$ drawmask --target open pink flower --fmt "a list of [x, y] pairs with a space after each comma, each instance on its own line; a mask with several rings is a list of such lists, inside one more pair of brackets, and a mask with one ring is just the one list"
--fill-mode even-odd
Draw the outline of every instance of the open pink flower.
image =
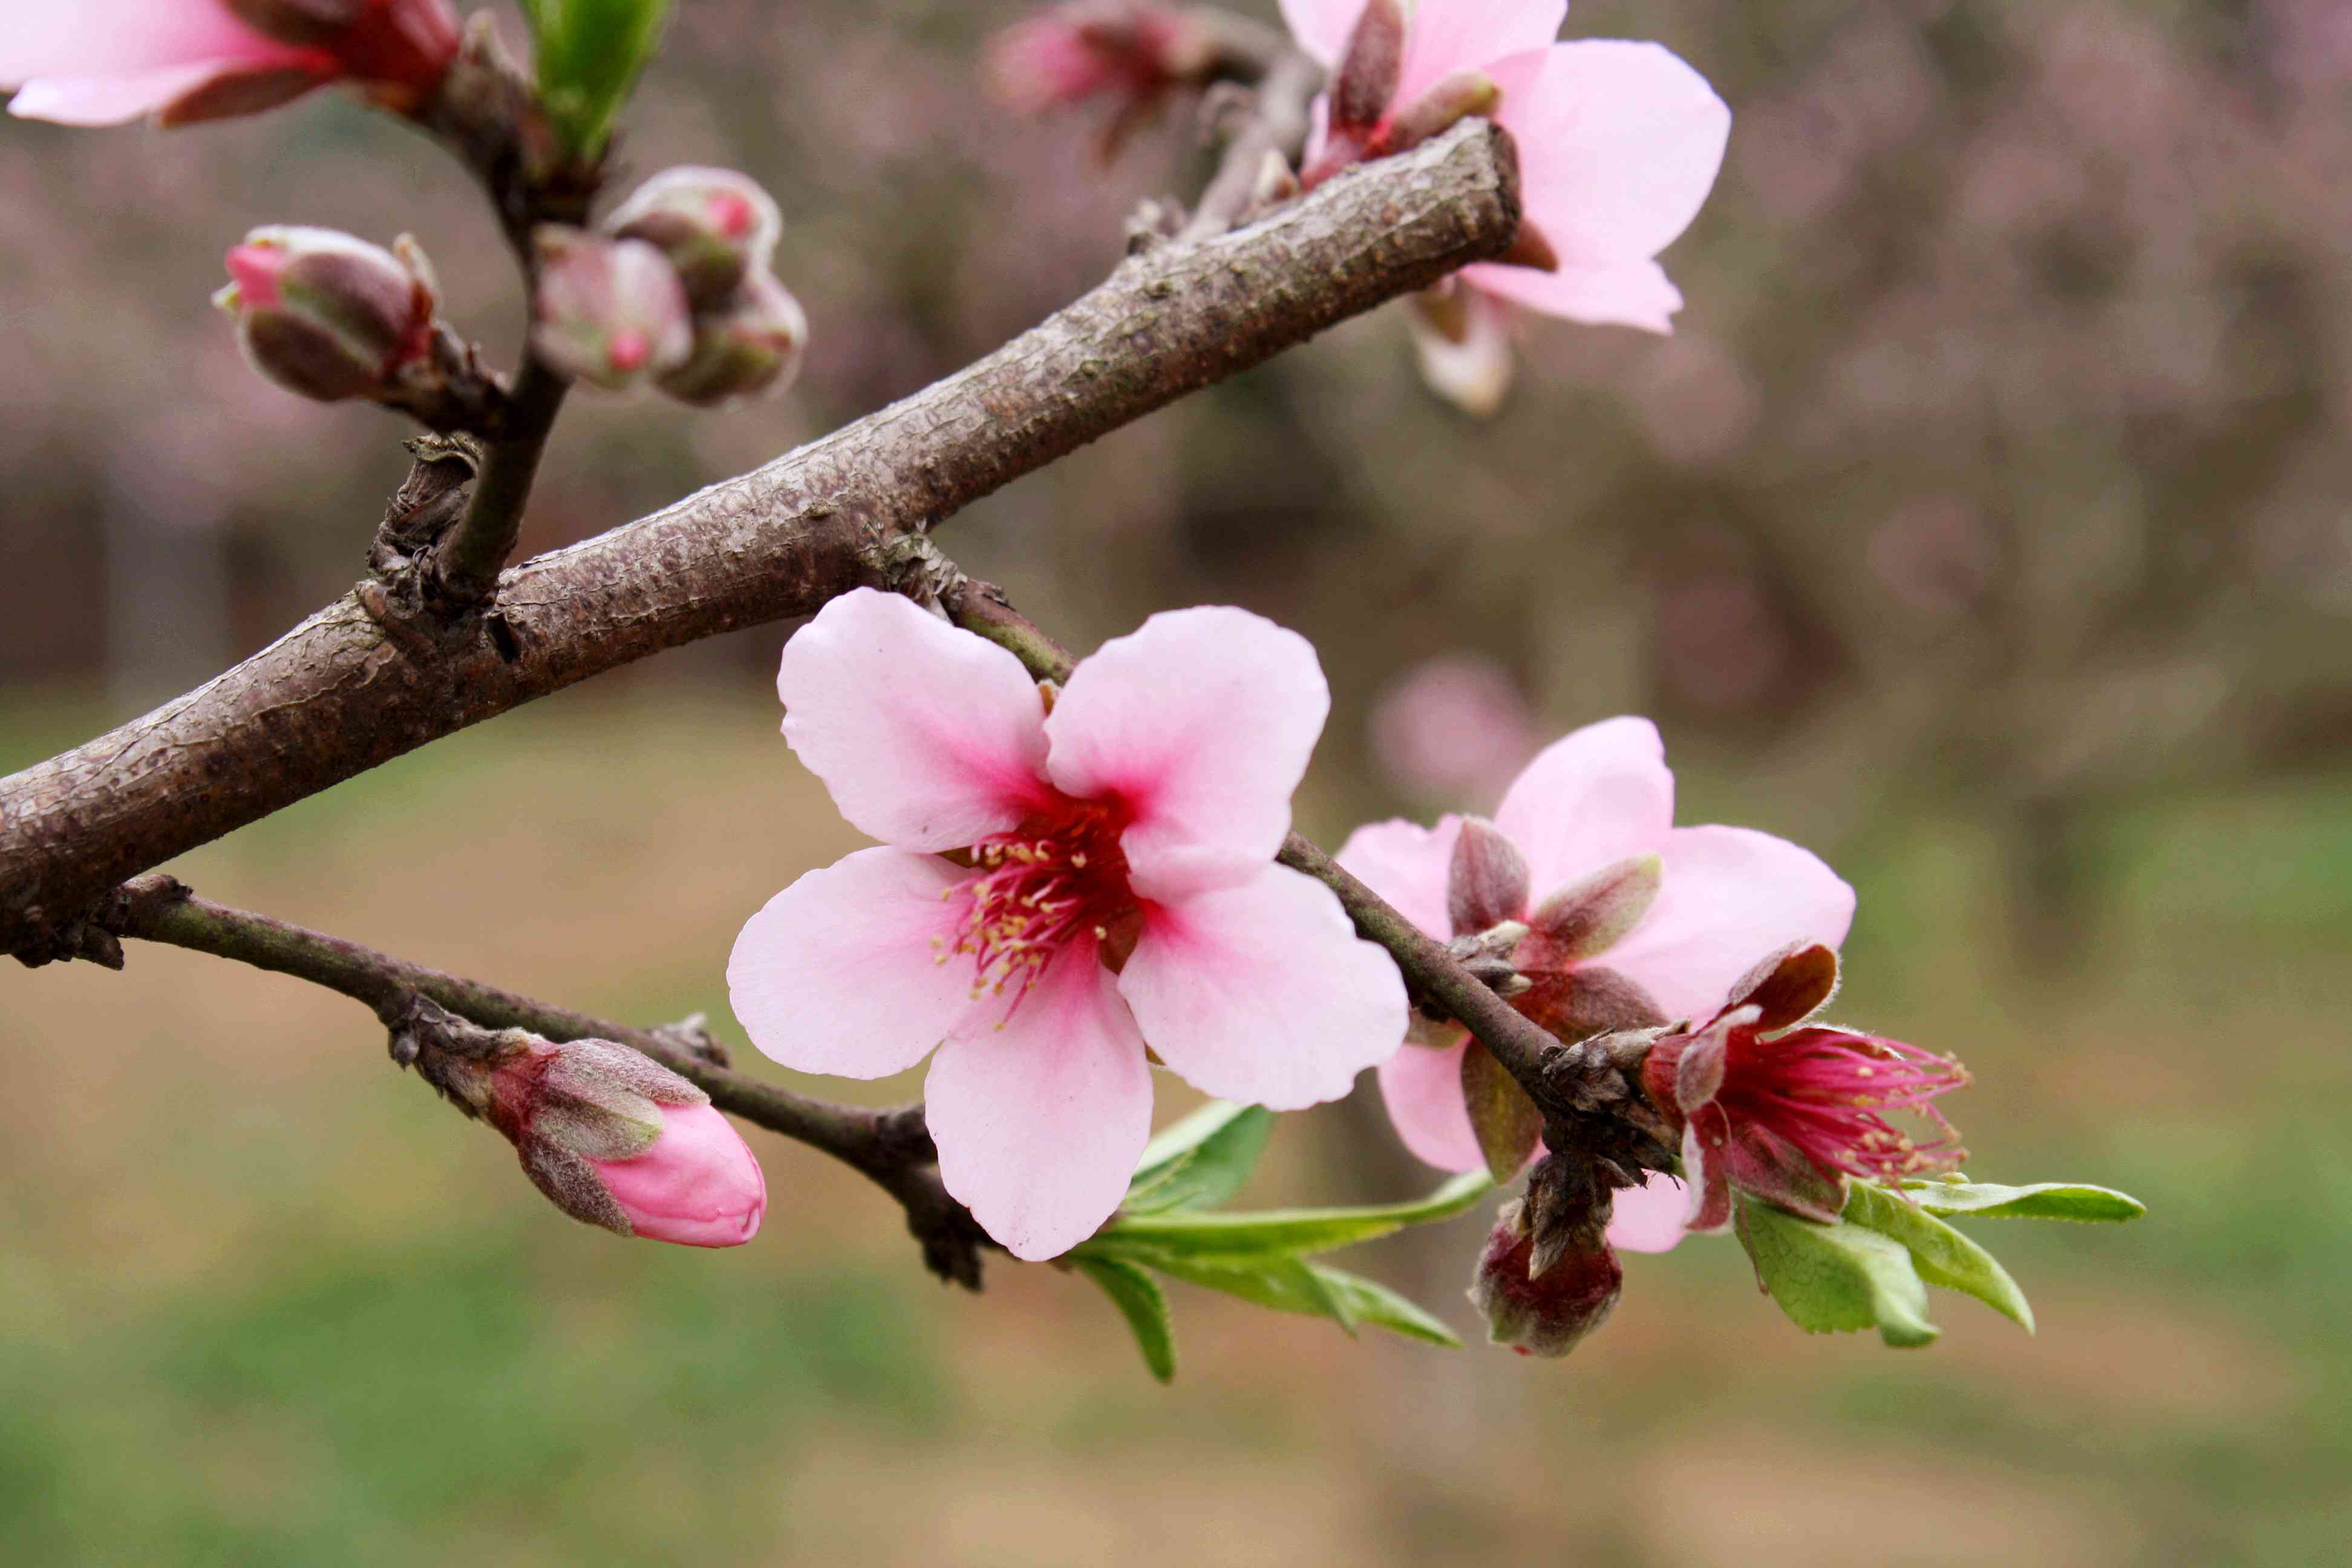
[[1147, 1051], [1198, 1088], [1224, 1099], [1291, 1110], [1345, 1095], [1358, 1073], [1395, 1051], [1406, 1026], [1403, 984], [1385, 952], [1359, 940], [1330, 890], [1271, 861], [1289, 826], [1289, 803], [1326, 717], [1328, 692], [1311, 647], [1296, 635], [1235, 608], [1163, 613], [1084, 660], [1051, 701], [1011, 654], [893, 595], [863, 589], [834, 600], [786, 646], [779, 679], [787, 739], [853, 825], [886, 842], [800, 878], [748, 922], [728, 966], [733, 1007], [757, 1046], [788, 1068], [867, 1079], [906, 1071], [937, 1047], [926, 1089], [944, 1184], [1016, 1257], [1050, 1258], [1083, 1240], [1115, 1211], [1149, 1135], [1152, 1096]]
[[[1517, 140], [1525, 216], [1553, 253], [1554, 268], [1484, 263], [1465, 268], [1461, 279], [1480, 289], [1544, 313], [1589, 323], [1622, 324], [1664, 333], [1683, 298], [1654, 258], [1695, 219], [1719, 170], [1729, 130], [1730, 111], [1702, 77], [1674, 54], [1656, 44], [1614, 40], [1555, 41], [1568, 9], [1566, 0], [1420, 0], [1411, 9], [1398, 81], [1382, 128], [1461, 72], [1480, 72], [1502, 92], [1496, 118]], [[1364, 0], [1282, 0], [1283, 14], [1302, 47], [1328, 65], [1338, 65], [1364, 7]]]
[[336, 79], [356, 79], [395, 109], [412, 109], [436, 87], [460, 46], [459, 25], [444, 0], [76, 0], [16, 6], [0, 37], [0, 85], [17, 89], [9, 110], [18, 116], [89, 126], [118, 124], [152, 113], [167, 124], [258, 112]]
[[[1513, 1005], [1561, 1037], [1713, 1015], [1760, 956], [1801, 942], [1835, 947], [1847, 932], [1854, 903], [1853, 889], [1811, 852], [1767, 834], [1729, 826], [1673, 827], [1674, 783], [1655, 726], [1639, 718], [1615, 718], [1575, 731], [1540, 752], [1510, 787], [1492, 824], [1448, 816], [1433, 829], [1397, 820], [1358, 828], [1338, 860], [1433, 936], [1475, 935], [1511, 921], [1528, 926], [1510, 959], [1532, 984]], [[1466, 1108], [1464, 1081], [1467, 1033], [1450, 1026], [1427, 1043], [1418, 1040], [1381, 1065], [1380, 1085], [1398, 1133], [1416, 1156], [1444, 1170], [1471, 1171], [1486, 1163]], [[1632, 1250], [1663, 1250], [1675, 1237], [1662, 1217], [1681, 1201], [1669, 1178], [1620, 1195], [1610, 1241]]]

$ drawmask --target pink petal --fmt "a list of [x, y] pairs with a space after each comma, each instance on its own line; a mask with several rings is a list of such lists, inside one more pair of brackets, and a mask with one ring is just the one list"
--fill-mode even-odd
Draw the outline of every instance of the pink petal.
[[1548, 747], [1520, 773], [1496, 814], [1496, 825], [1518, 846], [1531, 868], [1531, 900], [1538, 903], [1572, 880], [1631, 857], [1661, 848], [1673, 824], [1674, 776], [1664, 764], [1663, 742], [1654, 724], [1643, 718], [1620, 717], [1582, 727]]
[[1365, 0], [1279, 0], [1282, 17], [1302, 49], [1326, 66], [1335, 65], [1365, 6]]
[[1355, 829], [1336, 858], [1337, 864], [1364, 883], [1426, 933], [1444, 939], [1452, 936], [1446, 906], [1452, 861], [1460, 829], [1460, 818], [1447, 815], [1432, 829], [1399, 818]]
[[1681, 1150], [1687, 1205], [1684, 1224], [1686, 1231], [1701, 1234], [1720, 1234], [1730, 1229], [1734, 1217], [1731, 1193], [1722, 1157], [1729, 1126], [1721, 1109], [1711, 1107], [1686, 1122]]
[[727, 970], [732, 1007], [755, 1046], [769, 1057], [795, 1070], [861, 1079], [886, 1078], [914, 1066], [972, 1011], [973, 967], [969, 958], [940, 963], [934, 937], [950, 944], [954, 908], [941, 895], [970, 873], [934, 858], [887, 848], [868, 848], [801, 878], [751, 918], [737, 939]]
[[1405, 1147], [1424, 1163], [1446, 1171], [1465, 1172], [1484, 1168], [1486, 1163], [1470, 1121], [1462, 1089], [1462, 1062], [1468, 1042], [1466, 1034], [1449, 1049], [1408, 1045], [1381, 1065], [1378, 1079], [1391, 1120]]
[[1592, 325], [1620, 325], [1664, 334], [1673, 331], [1673, 316], [1684, 307], [1684, 297], [1655, 261], [1644, 260], [1603, 267], [1563, 266], [1559, 271], [1547, 273], [1530, 268], [1483, 263], [1464, 269], [1463, 279], [1479, 291], [1550, 316]]
[[1401, 109], [1455, 71], [1485, 68], [1507, 58], [1544, 48], [1555, 42], [1569, 8], [1568, 0], [1420, 0], [1412, 6], [1406, 54], [1396, 102]]
[[1622, 1252], [1662, 1253], [1675, 1248], [1685, 1234], [1685, 1217], [1689, 1208], [1689, 1197], [1684, 1184], [1669, 1175], [1652, 1173], [1643, 1186], [1615, 1193], [1612, 1217], [1607, 1231], [1608, 1243]]
[[1227, 606], [1156, 614], [1134, 634], [1108, 642], [1077, 667], [1045, 722], [1051, 778], [1066, 793], [1084, 799], [1117, 797], [1135, 815], [1123, 840], [1136, 889], [1147, 899], [1164, 899], [1250, 880], [1271, 860], [1290, 827], [1290, 804], [1328, 711], [1328, 691], [1313, 648], [1304, 638], [1253, 614]]
[[927, 1078], [928, 1114], [945, 1187], [1015, 1257], [1033, 1261], [1055, 1258], [1091, 1236], [1119, 1205], [1150, 1133], [1152, 1092], [1144, 1044], [1111, 976], [1089, 943], [1066, 950], [1052, 963], [1001, 1028], [951, 1040], [940, 1049]]
[[1524, 205], [1567, 266], [1587, 270], [1652, 258], [1683, 232], [1701, 208], [1720, 168], [1730, 125], [1730, 111], [1700, 75], [1670, 51], [1655, 44], [1610, 40], [1586, 40], [1552, 46], [1528, 85], [1520, 62], [1504, 62], [1495, 73], [1506, 89], [1498, 121], [1513, 132], [1520, 149]]
[[902, 849], [935, 851], [961, 847], [1018, 825], [1038, 801], [1045, 748], [1042, 701], [1035, 684], [1011, 653], [933, 616], [901, 596], [863, 587], [834, 599], [785, 645], [777, 684], [786, 710], [782, 731], [803, 764], [824, 781], [845, 818], [863, 832]]
[[593, 1161], [605, 1186], [628, 1216], [637, 1237], [681, 1245], [712, 1247], [738, 1246], [756, 1236], [765, 1212], [767, 1197], [762, 1168], [728, 1119], [712, 1105], [663, 1106], [664, 1126], [655, 1144], [644, 1153], [628, 1161]]
[[93, 78], [39, 78], [26, 80], [9, 102], [9, 112], [16, 117], [78, 126], [96, 127], [122, 124], [154, 112], [220, 75], [243, 68], [230, 62], [204, 61], [194, 64], [162, 68], [119, 76]]
[[1606, 963], [1643, 985], [1669, 1016], [1707, 1018], [1724, 1005], [1733, 985], [1759, 962], [1792, 942], [1819, 942], [1836, 949], [1849, 929], [1856, 898], [1852, 888], [1811, 852], [1773, 836], [1743, 828], [1711, 826], [1675, 829], [1665, 837], [1661, 892], [1642, 922], [1605, 955]]
[[1251, 882], [1153, 907], [1118, 983], [1144, 1037], [1170, 1068], [1193, 1086], [1215, 1097], [1287, 1111], [1346, 1096], [1360, 1071], [1388, 1058], [1402, 1046], [1408, 1014], [1402, 979], [1387, 952], [1357, 936], [1336, 895], [1321, 883], [1286, 868], [1268, 866]]
[[268, 37], [236, 19], [221, 0], [75, 0], [69, 4], [44, 2], [12, 5], [5, 30], [0, 30], [0, 83], [17, 84], [38, 79], [80, 81], [136, 75], [173, 68], [299, 64], [315, 56]]

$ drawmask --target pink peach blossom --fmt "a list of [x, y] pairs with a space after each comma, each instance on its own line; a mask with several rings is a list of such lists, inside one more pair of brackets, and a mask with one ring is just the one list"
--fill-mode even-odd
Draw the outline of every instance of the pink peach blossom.
[[760, 1049], [796, 1070], [874, 1079], [907, 1070], [938, 1047], [927, 1080], [929, 1116], [945, 1185], [1015, 1257], [1050, 1258], [1085, 1239], [1114, 1212], [1149, 1135], [1152, 1096], [1147, 1051], [1206, 1093], [1285, 1110], [1334, 1099], [1399, 1046], [1407, 1021], [1403, 985], [1387, 954], [1360, 940], [1328, 888], [1271, 862], [1289, 826], [1289, 804], [1328, 711], [1328, 690], [1311, 647], [1296, 635], [1235, 608], [1163, 613], [1084, 660], [1051, 701], [1011, 654], [894, 595], [862, 589], [835, 600], [787, 645], [779, 677], [786, 737], [853, 826], [884, 841], [794, 881], [746, 924], [728, 966], [735, 1012]]
[[0, 86], [15, 87], [12, 114], [85, 126], [118, 124], [152, 113], [170, 123], [259, 111], [335, 79], [357, 79], [398, 109], [412, 108], [436, 85], [459, 47], [458, 25], [446, 0], [366, 0], [353, 12], [285, 0], [237, 6], [222, 0], [79, 0], [73, 4], [19, 5], [0, 39]]
[[658, 1106], [662, 1129], [647, 1151], [621, 1160], [588, 1159], [638, 1237], [681, 1245], [711, 1247], [735, 1247], [753, 1238], [764, 1216], [767, 1196], [762, 1170], [740, 1134], [716, 1107], [704, 1103]]
[[[1464, 913], [1475, 927], [1523, 919], [1534, 925], [1512, 960], [1535, 984], [1514, 1005], [1558, 1032], [1612, 1026], [1609, 1016], [1630, 1008], [1654, 1022], [1711, 1016], [1760, 956], [1799, 942], [1835, 947], [1846, 934], [1854, 904], [1853, 889], [1809, 851], [1767, 834], [1728, 826], [1673, 827], [1674, 783], [1656, 729], [1646, 720], [1619, 717], [1575, 731], [1540, 752], [1511, 786], [1485, 836], [1499, 836], [1525, 867], [1511, 889], [1472, 910], [1458, 907], [1454, 862], [1466, 821], [1448, 816], [1433, 829], [1397, 820], [1358, 828], [1338, 860], [1432, 935], [1453, 937]], [[1394, 1126], [1415, 1155], [1444, 1170], [1469, 1171], [1486, 1163], [1465, 1103], [1461, 1073], [1468, 1036], [1452, 1027], [1429, 1045], [1416, 1041], [1381, 1065], [1379, 1080]], [[1618, 902], [1635, 918], [1624, 931], [1570, 949], [1545, 933], [1544, 910], [1559, 907], [1554, 894], [1606, 884], [1612, 874], [1656, 890], [1643, 901]], [[1631, 1250], [1662, 1250], [1673, 1241], [1655, 1220], [1669, 1190], [1620, 1193], [1610, 1240]]]
[[[1467, 71], [1482, 72], [1502, 90], [1496, 119], [1517, 142], [1526, 216], [1557, 254], [1557, 268], [1478, 263], [1460, 274], [1470, 285], [1541, 312], [1588, 323], [1620, 324], [1666, 333], [1683, 298], [1654, 258], [1695, 219], [1719, 171], [1730, 124], [1730, 111], [1698, 73], [1660, 45], [1616, 40], [1555, 41], [1567, 11], [1566, 0], [1421, 0], [1412, 7], [1399, 83], [1390, 115], [1406, 110], [1447, 78]], [[1329, 66], [1338, 61], [1363, 9], [1363, 0], [1282, 0], [1283, 14], [1302, 47]]]

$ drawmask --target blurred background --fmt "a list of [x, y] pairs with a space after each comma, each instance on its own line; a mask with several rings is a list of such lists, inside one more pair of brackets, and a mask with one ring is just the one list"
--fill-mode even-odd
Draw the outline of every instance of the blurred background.
[[[1498, 419], [1469, 422], [1424, 393], [1393, 310], [1134, 426], [957, 519], [945, 547], [1081, 647], [1172, 604], [1240, 602], [1313, 637], [1338, 698], [1300, 820], [1329, 844], [1367, 817], [1487, 804], [1528, 750], [1574, 724], [1632, 710], [1663, 723], [1690, 820], [1748, 823], [1817, 847], [1861, 889], [1842, 1017], [1966, 1057], [1980, 1083], [1953, 1106], [1984, 1179], [2107, 1181], [2148, 1200], [2150, 1218], [2115, 1233], [1981, 1225], [2041, 1309], [2039, 1339], [1956, 1297], [1929, 1351], [1803, 1337], [1759, 1295], [1729, 1241], [1633, 1260], [1619, 1315], [1567, 1363], [1373, 1342], [1174, 1287], [1182, 1370], [1156, 1388], [1104, 1301], [1052, 1268], [1000, 1266], [978, 1300], [934, 1285], [882, 1195], [815, 1155], [762, 1138], [774, 1207], [757, 1244], [727, 1255], [622, 1245], [552, 1215], [499, 1142], [389, 1070], [373, 1019], [328, 994], [175, 952], [0, 977], [0, 1561], [31, 1563], [1048, 1563], [1743, 1564], [2322, 1563], [2352, 1530], [2352, 1163], [2340, 1004], [2352, 899], [2352, 14], [2336, 0], [1799, 0], [1771, 6], [1579, 0], [1570, 35], [1660, 37], [1710, 77], [1738, 116], [1721, 184], [1666, 265], [1691, 300], [1673, 339], [1526, 321], [1517, 389]], [[381, 414], [304, 405], [247, 374], [205, 296], [246, 226], [291, 219], [424, 240], [461, 322], [509, 359], [520, 303], [481, 205], [434, 148], [325, 98], [267, 118], [179, 134], [0, 127], [0, 770], [36, 762], [202, 679], [348, 586], [404, 456]], [[1200, 158], [1183, 111], [1098, 168], [1088, 118], [1018, 122], [979, 89], [979, 44], [1023, 6], [938, 0], [688, 0], [635, 116], [628, 163], [740, 165], [777, 192], [791, 221], [778, 268], [816, 323], [810, 367], [790, 398], [725, 416], [579, 399], [530, 519], [533, 550], [600, 531], [912, 391], [1024, 329], [1106, 272], [1138, 198], [1192, 187]], [[736, 926], [777, 888], [856, 844], [774, 732], [775, 626], [661, 658], [392, 764], [175, 865], [201, 890], [579, 1007], [650, 1023], [707, 1009], [739, 1047], [720, 974]], [[1400, 1198], [1433, 1182], [1394, 1142], [1370, 1093], [1284, 1122], [1248, 1203]], [[1404, 1288], [1456, 1322], [1486, 1212], [1340, 1261]]]

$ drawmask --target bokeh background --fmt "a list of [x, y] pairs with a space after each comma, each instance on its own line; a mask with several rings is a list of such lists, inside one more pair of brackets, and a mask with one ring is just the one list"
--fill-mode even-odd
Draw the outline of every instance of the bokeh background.
[[[1378, 316], [1125, 431], [957, 519], [946, 546], [1081, 647], [1171, 604], [1240, 602], [1313, 637], [1338, 699], [1300, 818], [1328, 842], [1365, 817], [1480, 804], [1528, 744], [1612, 712], [1660, 718], [1693, 819], [1754, 824], [1820, 848], [1861, 889], [1843, 1016], [1967, 1057], [1980, 1084], [1954, 1106], [1985, 1178], [2110, 1181], [2152, 1205], [2129, 1230], [1980, 1226], [2036, 1300], [2038, 1339], [1956, 1297], [1929, 1351], [1798, 1334], [1724, 1241], [1633, 1261], [1618, 1317], [1566, 1364], [1375, 1342], [1177, 1288], [1181, 1376], [1152, 1385], [1105, 1302], [1052, 1268], [1002, 1266], [976, 1300], [923, 1276], [887, 1199], [812, 1153], [763, 1140], [775, 1208], [755, 1246], [717, 1256], [616, 1244], [546, 1209], [500, 1144], [388, 1069], [373, 1020], [339, 997], [175, 952], [0, 977], [0, 1560], [34, 1563], [1042, 1563], [2112, 1565], [2337, 1561], [2352, 1521], [2352, 1185], [2341, 987], [2352, 910], [2352, 14], [2335, 0], [1798, 0], [1770, 6], [1579, 0], [1571, 34], [1662, 37], [1713, 79], [1738, 116], [1717, 195], [1667, 262], [1692, 301], [1672, 340], [1529, 321], [1508, 408], [1473, 424], [1419, 388], [1401, 322]], [[245, 372], [204, 297], [246, 226], [292, 219], [425, 240], [462, 321], [507, 355], [520, 305], [478, 203], [432, 147], [342, 101], [181, 134], [1, 127], [0, 767], [34, 762], [207, 676], [348, 585], [403, 458], [389, 420], [282, 396]], [[1019, 6], [929, 0], [688, 0], [635, 114], [632, 164], [732, 163], [775, 189], [792, 222], [779, 265], [817, 326], [806, 376], [788, 400], [721, 417], [581, 399], [530, 521], [532, 549], [599, 531], [907, 393], [1005, 340], [1105, 272], [1139, 197], [1190, 188], [1199, 159], [1183, 113], [1100, 169], [1086, 121], [1016, 122], [979, 89], [978, 45]], [[201, 889], [577, 1006], [651, 1022], [708, 1009], [732, 1041], [720, 971], [737, 924], [780, 886], [856, 842], [774, 734], [772, 626], [667, 657], [459, 736], [185, 858]], [[1365, 1096], [1283, 1122], [1250, 1202], [1396, 1198], [1429, 1184]], [[1345, 1258], [1473, 1328], [1460, 1296], [1485, 1215]]]

